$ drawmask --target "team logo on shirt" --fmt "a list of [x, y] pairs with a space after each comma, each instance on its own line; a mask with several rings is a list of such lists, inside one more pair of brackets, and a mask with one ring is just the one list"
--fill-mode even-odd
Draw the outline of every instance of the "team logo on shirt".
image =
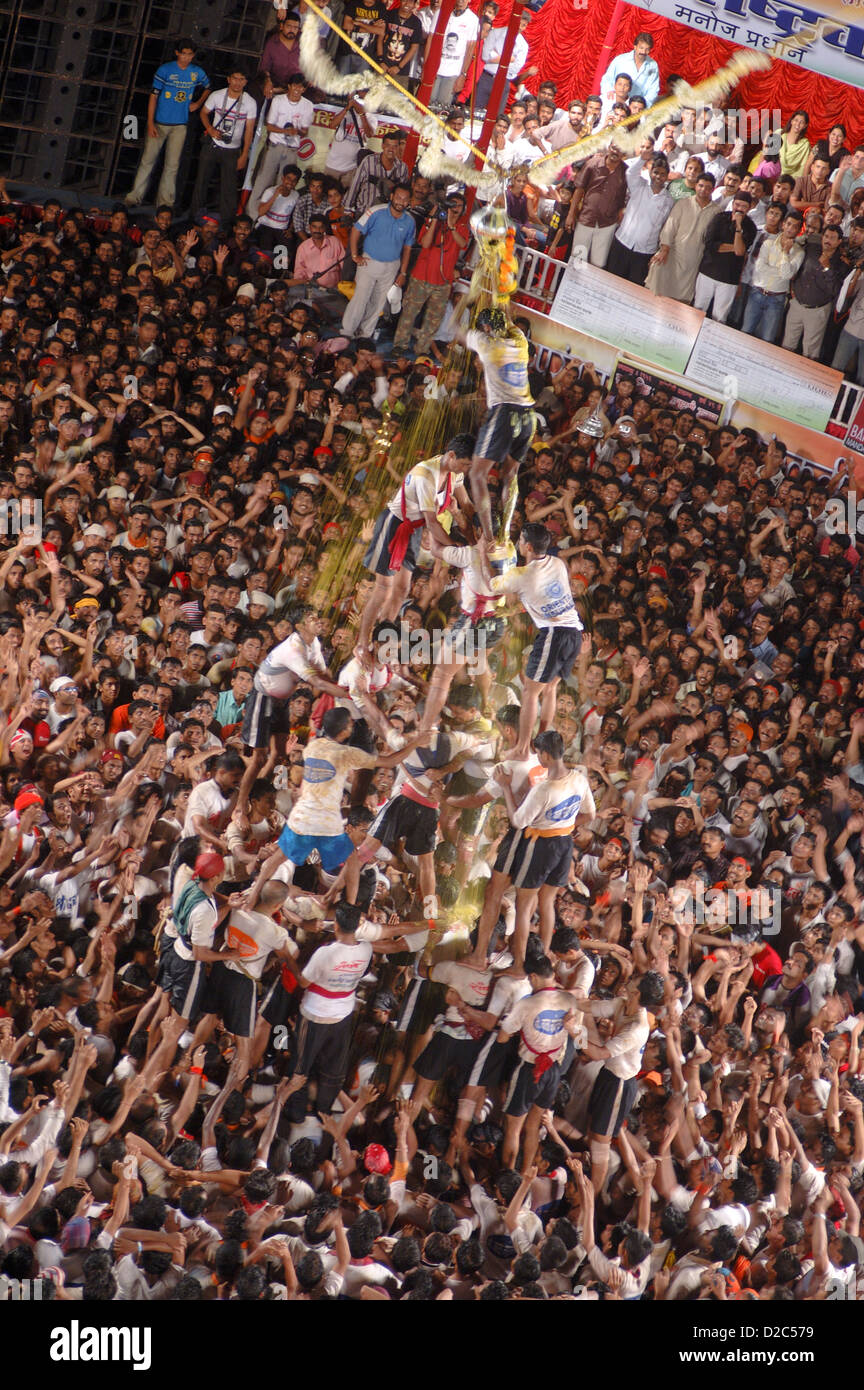
[[227, 933], [227, 944], [229, 950], [238, 951], [244, 959], [254, 957], [258, 952], [258, 944], [254, 939], [231, 923]]
[[582, 797], [577, 794], [567, 798], [545, 812], [546, 818], [554, 824], [560, 823], [572, 819], [577, 814], [581, 804]]
[[562, 1022], [565, 1016], [565, 1011], [560, 1009], [543, 1011], [533, 1019], [533, 1028], [538, 1032], [545, 1035], [554, 1035], [561, 1031]]
[[502, 380], [511, 385], [516, 386], [520, 386], [524, 385], [527, 379], [527, 371], [525, 365], [521, 363], [509, 363], [500, 367], [499, 372]]
[[333, 764], [325, 759], [311, 757], [304, 759], [303, 770], [303, 780], [310, 783], [322, 783], [333, 779], [336, 775], [336, 770]]

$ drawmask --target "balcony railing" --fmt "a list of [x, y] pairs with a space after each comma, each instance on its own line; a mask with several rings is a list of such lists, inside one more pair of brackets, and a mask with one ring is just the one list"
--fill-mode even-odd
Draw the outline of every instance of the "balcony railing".
[[[539, 302], [549, 313], [568, 262], [555, 260], [537, 249], [524, 247], [516, 249], [519, 268], [517, 299], [526, 302], [527, 307], [532, 307], [531, 301]], [[830, 420], [831, 425], [848, 426], [864, 394], [864, 388], [845, 380], [841, 386]], [[790, 353], [790, 371], [795, 371], [794, 354]], [[566, 359], [569, 354], [559, 349], [557, 355]]]

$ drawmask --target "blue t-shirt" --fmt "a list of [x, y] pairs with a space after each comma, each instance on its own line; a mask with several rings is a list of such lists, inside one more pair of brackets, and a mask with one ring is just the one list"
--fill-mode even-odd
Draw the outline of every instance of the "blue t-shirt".
[[393, 217], [389, 203], [371, 208], [358, 219], [356, 225], [363, 235], [363, 254], [376, 261], [387, 262], [399, 259], [404, 246], [414, 244], [416, 227], [413, 217], [406, 211], [399, 218]]
[[158, 97], [154, 118], [157, 123], [171, 125], [185, 125], [188, 121], [189, 105], [196, 87], [208, 87], [209, 83], [206, 73], [194, 64], [184, 69], [175, 62], [170, 62], [159, 67], [153, 79], [152, 90]]

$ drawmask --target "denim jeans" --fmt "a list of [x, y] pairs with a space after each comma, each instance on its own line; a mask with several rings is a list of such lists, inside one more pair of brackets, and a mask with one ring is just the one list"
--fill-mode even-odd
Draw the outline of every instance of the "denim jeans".
[[750, 291], [745, 310], [742, 328], [742, 332], [758, 337], [765, 342], [776, 342], [787, 303], [787, 296], [783, 294], [768, 294], [753, 285]]

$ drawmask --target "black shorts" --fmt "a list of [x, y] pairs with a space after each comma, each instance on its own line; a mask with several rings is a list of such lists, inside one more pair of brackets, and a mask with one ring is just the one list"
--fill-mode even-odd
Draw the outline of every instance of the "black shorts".
[[[398, 572], [390, 569], [390, 548], [402, 521], [388, 509], [379, 514], [370, 544], [363, 558], [363, 566], [376, 575], [390, 576]], [[416, 568], [419, 556], [422, 526], [411, 533], [406, 553], [400, 568], [412, 573]]]
[[494, 615], [489, 615], [473, 621], [469, 613], [461, 613], [449, 627], [452, 638], [454, 654], [458, 659], [475, 659], [478, 652], [484, 653], [497, 645], [503, 637], [506, 630], [505, 618]]
[[217, 1014], [226, 1030], [238, 1037], [252, 1037], [255, 1028], [257, 1000], [255, 983], [251, 978], [231, 969], [221, 962], [215, 962], [212, 966], [203, 997], [202, 1010], [203, 1014]]
[[355, 1024], [354, 1011], [345, 1018], [331, 1023], [317, 1022], [301, 1016], [297, 1032], [297, 1058], [294, 1073], [309, 1077], [314, 1074], [323, 1079], [340, 1082], [344, 1079], [351, 1040]]
[[414, 1064], [414, 1070], [419, 1077], [432, 1081], [440, 1081], [452, 1067], [458, 1073], [460, 1080], [464, 1085], [480, 1046], [479, 1040], [472, 1039], [460, 1040], [440, 1031], [435, 1033]]
[[201, 1013], [201, 1006], [207, 982], [206, 965], [202, 962], [182, 959], [172, 947], [169, 958], [165, 962], [164, 983], [163, 987], [169, 996], [171, 1005], [178, 1016], [189, 1022], [194, 1022]]
[[290, 732], [288, 705], [288, 698], [269, 697], [253, 688], [245, 702], [241, 735], [244, 744], [252, 748], [268, 748], [271, 734], [286, 734]]
[[582, 643], [582, 631], [576, 628], [564, 627], [547, 627], [537, 632], [526, 667], [526, 676], [531, 680], [541, 684], [549, 683], [555, 679], [569, 676], [578, 658]]
[[596, 1077], [588, 1105], [589, 1126], [593, 1133], [610, 1137], [616, 1137], [629, 1116], [636, 1096], [637, 1082], [635, 1078], [626, 1080], [620, 1079], [604, 1066]]
[[260, 1014], [261, 1018], [273, 1027], [286, 1024], [292, 1015], [293, 1011], [293, 1002], [296, 996], [288, 993], [282, 982], [282, 974], [281, 969], [267, 991], [261, 1005]]
[[384, 805], [370, 826], [367, 833], [391, 851], [404, 839], [406, 852], [412, 855], [430, 854], [434, 852], [437, 837], [438, 821], [438, 809], [424, 806], [402, 795], [397, 795]]
[[498, 1029], [496, 1026], [483, 1042], [474, 1060], [466, 1085], [471, 1086], [483, 1086], [489, 1089], [498, 1085], [505, 1076], [509, 1075], [514, 1064], [518, 1065], [518, 1036], [514, 1035], [504, 1043], [497, 1042]]
[[536, 417], [533, 407], [508, 404], [499, 404], [488, 411], [480, 427], [474, 450], [475, 457], [503, 462], [509, 457], [521, 464], [525, 459], [536, 430]]
[[156, 977], [156, 985], [167, 993], [170, 989], [170, 964], [175, 955], [173, 948], [174, 937], [163, 931], [160, 940], [160, 951]]
[[561, 1075], [559, 1064], [554, 1063], [544, 1072], [539, 1081], [534, 1081], [534, 1063], [522, 1061], [511, 1078], [505, 1105], [505, 1114], [516, 1117], [524, 1115], [534, 1106], [545, 1110], [553, 1106], [560, 1085]]
[[510, 873], [514, 887], [525, 889], [536, 889], [547, 885], [562, 887], [568, 884], [573, 855], [574, 847], [571, 833], [547, 837], [539, 836], [533, 837], [527, 832], [523, 832], [520, 846]]
[[446, 1005], [446, 986], [427, 979], [417, 979], [412, 982], [404, 998], [395, 1031], [421, 1037], [433, 1023], [436, 1017], [444, 1012]]
[[512, 826], [505, 834], [499, 846], [494, 865], [494, 871], [511, 876], [518, 861], [523, 839], [523, 832]]

